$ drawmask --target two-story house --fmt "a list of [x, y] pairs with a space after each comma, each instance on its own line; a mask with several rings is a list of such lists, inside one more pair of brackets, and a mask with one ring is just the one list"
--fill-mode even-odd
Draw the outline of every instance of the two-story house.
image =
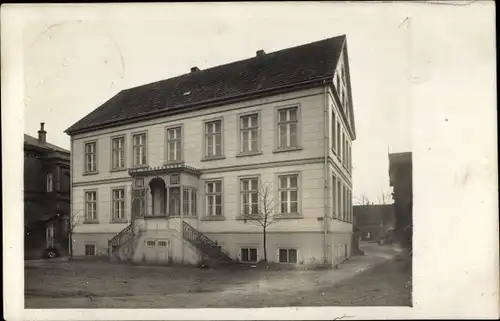
[[258, 50], [255, 57], [203, 70], [193, 67], [187, 74], [122, 91], [66, 130], [71, 137], [72, 163], [72, 212], [83, 217], [83, 224], [74, 227], [74, 255], [103, 255], [136, 261], [198, 263], [202, 258], [215, 256], [246, 262], [257, 262], [263, 258], [263, 230], [245, 219], [246, 211], [256, 211], [263, 205], [259, 197], [262, 186], [272, 186], [276, 223], [269, 226], [266, 233], [268, 261], [286, 263], [336, 263], [350, 256], [352, 229], [352, 212], [351, 145], [355, 135], [346, 36], [332, 38], [270, 53]]
[[39, 258], [44, 255], [47, 249], [51, 249], [52, 253], [58, 251], [60, 255], [66, 255], [68, 250], [70, 199], [70, 151], [47, 142], [46, 137], [47, 133], [44, 128], [44, 123], [42, 123], [37, 138], [24, 134], [24, 196], [25, 258]]

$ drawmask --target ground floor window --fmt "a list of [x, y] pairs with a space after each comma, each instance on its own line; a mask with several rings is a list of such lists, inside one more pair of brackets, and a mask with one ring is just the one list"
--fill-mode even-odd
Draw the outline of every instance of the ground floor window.
[[96, 254], [96, 245], [94, 244], [85, 244], [85, 256], [95, 256]]
[[297, 249], [279, 249], [279, 262], [282, 263], [297, 263]]
[[240, 250], [241, 258], [241, 262], [257, 262], [257, 249], [255, 248], [241, 248]]

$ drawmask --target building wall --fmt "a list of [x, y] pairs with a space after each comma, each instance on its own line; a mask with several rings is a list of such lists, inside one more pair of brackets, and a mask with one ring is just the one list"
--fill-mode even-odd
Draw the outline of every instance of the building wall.
[[[138, 132], [147, 132], [147, 165], [154, 167], [164, 165], [166, 158], [166, 127], [182, 125], [183, 141], [183, 154], [185, 162], [200, 170], [201, 174], [198, 195], [198, 219], [190, 222], [193, 227], [225, 244], [223, 248], [234, 254], [239, 251], [238, 242], [231, 243], [242, 238], [254, 244], [261, 238], [261, 229], [254, 224], [240, 219], [239, 196], [239, 177], [258, 175], [262, 183], [270, 182], [276, 195], [277, 177], [279, 173], [299, 173], [299, 200], [300, 218], [283, 219], [269, 227], [270, 239], [270, 259], [275, 255], [278, 247], [287, 244], [296, 246], [297, 242], [302, 242], [300, 252], [303, 260], [309, 262], [316, 260], [323, 261], [324, 249], [324, 214], [331, 212], [332, 200], [328, 191], [328, 199], [325, 205], [325, 172], [328, 176], [327, 187], [331, 189], [331, 175], [336, 172], [351, 189], [350, 174], [335, 157], [330, 157], [330, 163], [325, 166], [324, 103], [328, 102], [329, 108], [336, 108], [330, 93], [325, 100], [323, 87], [290, 93], [173, 116], [72, 136], [73, 192], [72, 205], [74, 213], [84, 213], [84, 190], [98, 190], [98, 224], [81, 224], [75, 228], [75, 242], [82, 243], [74, 247], [75, 255], [83, 254], [83, 243], [93, 236], [101, 246], [107, 246], [107, 240], [124, 228], [127, 223], [110, 223], [111, 207], [111, 188], [116, 187], [126, 187], [126, 217], [130, 219], [131, 199], [131, 179], [127, 171], [111, 171], [111, 138], [123, 135], [125, 139], [125, 168], [132, 166], [132, 134]], [[278, 107], [299, 106], [299, 150], [276, 153], [276, 111]], [[239, 143], [239, 115], [251, 112], [259, 112], [261, 155], [238, 157]], [[203, 159], [204, 120], [223, 119], [223, 159], [207, 161]], [[223, 209], [224, 220], [211, 221], [205, 218], [205, 206], [203, 188], [205, 179], [223, 178]], [[338, 233], [338, 238], [329, 238], [326, 243], [329, 248], [335, 246], [330, 242], [339, 241], [349, 246], [352, 223], [336, 220], [327, 218], [329, 234]], [[90, 141], [97, 141], [97, 173], [90, 175], [84, 174], [84, 144]], [[286, 234], [281, 232], [295, 232]]]
[[[182, 124], [184, 144], [184, 160], [191, 165], [202, 170], [218, 169], [231, 166], [240, 166], [298, 159], [306, 159], [318, 157], [324, 157], [323, 140], [323, 112], [324, 101], [323, 90], [319, 88], [306, 90], [243, 102], [165, 117], [134, 124], [120, 126], [110, 129], [97, 130], [91, 133], [78, 134], [72, 137], [73, 177], [73, 184], [91, 183], [96, 181], [128, 178], [127, 171], [111, 171], [111, 137], [125, 135], [126, 143], [126, 167], [130, 167], [132, 163], [132, 133], [147, 131], [147, 147], [148, 165], [153, 167], [163, 165], [165, 161], [166, 127]], [[274, 152], [276, 145], [276, 108], [299, 105], [299, 142], [301, 149], [293, 152]], [[262, 155], [238, 157], [238, 114], [254, 111], [260, 112]], [[203, 142], [203, 121], [216, 118], [223, 118], [223, 147], [224, 159], [204, 161], [202, 152]], [[84, 174], [84, 144], [89, 141], [97, 141], [97, 160], [98, 173], [91, 175]]]

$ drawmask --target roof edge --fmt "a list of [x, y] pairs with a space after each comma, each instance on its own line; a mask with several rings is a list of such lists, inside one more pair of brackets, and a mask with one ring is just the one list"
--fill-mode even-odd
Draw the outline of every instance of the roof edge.
[[234, 103], [249, 99], [254, 99], [282, 91], [288, 92], [293, 89], [304, 87], [309, 87], [316, 84], [320, 85], [325, 80], [330, 80], [333, 84], [333, 76], [334, 70], [326, 76], [317, 77], [303, 82], [288, 84], [268, 89], [218, 98], [213, 100], [208, 100], [191, 104], [183, 105], [174, 108], [170, 110], [164, 110], [156, 111], [142, 115], [106, 122], [96, 125], [83, 127], [79, 129], [72, 129], [73, 125], [64, 131], [67, 135], [71, 136], [96, 130], [114, 127], [121, 123], [126, 124], [132, 123], [143, 120], [147, 120], [156, 117], [160, 117], [187, 112], [198, 109], [203, 109], [217, 106], [226, 103]]

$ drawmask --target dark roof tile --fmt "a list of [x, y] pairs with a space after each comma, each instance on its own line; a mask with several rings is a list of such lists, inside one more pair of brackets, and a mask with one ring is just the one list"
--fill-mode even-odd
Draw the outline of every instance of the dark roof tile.
[[345, 39], [344, 35], [311, 43], [223, 65], [128, 89], [123, 90], [66, 130], [70, 134], [88, 130], [96, 126], [111, 125], [124, 120], [157, 112], [170, 111], [183, 107], [201, 104], [216, 100], [221, 100], [239, 95], [246, 95], [257, 92], [326, 77], [333, 76]]

